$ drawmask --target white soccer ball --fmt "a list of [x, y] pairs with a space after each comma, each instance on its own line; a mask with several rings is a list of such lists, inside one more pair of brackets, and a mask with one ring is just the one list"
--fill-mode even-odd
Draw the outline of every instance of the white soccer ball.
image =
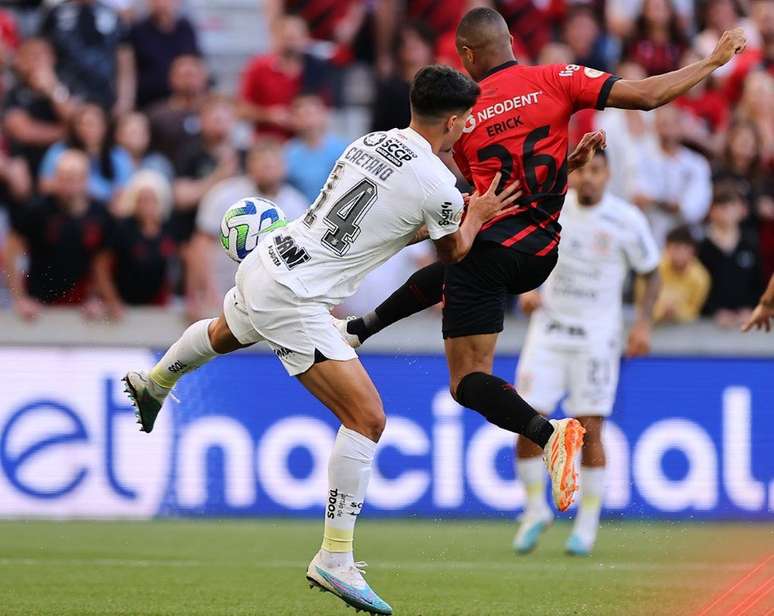
[[241, 262], [257, 246], [262, 235], [279, 228], [286, 226], [288, 222], [284, 213], [278, 205], [266, 199], [259, 197], [249, 197], [241, 200], [228, 209], [222, 218], [220, 232], [220, 242], [229, 257], [237, 262]]

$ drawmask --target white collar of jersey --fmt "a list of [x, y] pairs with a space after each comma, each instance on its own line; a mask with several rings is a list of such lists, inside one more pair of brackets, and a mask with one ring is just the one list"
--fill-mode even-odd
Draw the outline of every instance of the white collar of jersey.
[[408, 139], [419, 145], [427, 150], [432, 153], [432, 147], [429, 141], [426, 139], [419, 133], [411, 127], [404, 128], [400, 132]]

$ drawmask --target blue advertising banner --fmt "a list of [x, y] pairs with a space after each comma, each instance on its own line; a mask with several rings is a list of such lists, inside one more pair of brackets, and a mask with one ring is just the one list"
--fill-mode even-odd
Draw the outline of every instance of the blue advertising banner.
[[[218, 359], [180, 382], [151, 435], [137, 433], [131, 408], [121, 390], [120, 378], [127, 368], [152, 365], [156, 357], [151, 351], [95, 349], [0, 349], [0, 516], [96, 517], [321, 515], [327, 482], [327, 460], [337, 427], [334, 417], [289, 376], [273, 356], [244, 353]], [[607, 516], [715, 519], [774, 519], [774, 360], [760, 359], [648, 358], [624, 362], [615, 410], [604, 435], [608, 454], [608, 483], [604, 509]], [[366, 503], [368, 516], [486, 517], [515, 515], [524, 504], [525, 492], [513, 472], [512, 435], [486, 423], [478, 414], [460, 407], [448, 395], [446, 364], [442, 356], [362, 356], [382, 396], [389, 423], [381, 441]], [[504, 356], [496, 363], [496, 373], [512, 379], [517, 358]]]

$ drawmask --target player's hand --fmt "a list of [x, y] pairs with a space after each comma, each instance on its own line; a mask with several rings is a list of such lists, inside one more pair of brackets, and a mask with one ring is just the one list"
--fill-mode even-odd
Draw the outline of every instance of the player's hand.
[[637, 357], [646, 355], [650, 352], [651, 344], [651, 325], [646, 321], [636, 321], [633, 325], [629, 333], [626, 352], [626, 357]]
[[604, 150], [606, 147], [606, 134], [604, 130], [596, 130], [596, 131], [585, 133], [573, 151], [568, 158], [568, 167], [570, 172], [582, 167], [590, 161], [597, 150]]
[[477, 190], [469, 198], [467, 216], [476, 216], [480, 221], [485, 222], [499, 214], [504, 213], [503, 210], [509, 206], [522, 195], [522, 191], [518, 190], [520, 183], [518, 180], [514, 182], [497, 194], [497, 188], [501, 180], [502, 175], [499, 171], [495, 175], [489, 187], [486, 192], [480, 195]]
[[542, 304], [542, 300], [539, 291], [533, 290], [520, 295], [518, 300], [521, 310], [528, 316], [540, 308]]
[[741, 332], [747, 332], [754, 328], [758, 330], [763, 329], [767, 332], [771, 332], [771, 325], [770, 321], [774, 316], [774, 308], [766, 306], [762, 304], [758, 304], [751, 315], [741, 327]]
[[733, 56], [741, 53], [746, 48], [747, 42], [746, 37], [742, 28], [737, 28], [725, 31], [722, 35], [715, 48], [709, 58], [710, 62], [714, 64], [718, 67], [722, 66], [729, 62]]

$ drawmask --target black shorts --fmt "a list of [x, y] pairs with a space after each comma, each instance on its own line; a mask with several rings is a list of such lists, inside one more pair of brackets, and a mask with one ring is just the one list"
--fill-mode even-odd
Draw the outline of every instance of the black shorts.
[[545, 256], [536, 256], [521, 252], [494, 242], [480, 240], [475, 243], [466, 257], [461, 262], [446, 266], [443, 299], [443, 339], [502, 332], [503, 327], [507, 296], [520, 294], [537, 288], [544, 282], [556, 264], [558, 254], [556, 250]]

